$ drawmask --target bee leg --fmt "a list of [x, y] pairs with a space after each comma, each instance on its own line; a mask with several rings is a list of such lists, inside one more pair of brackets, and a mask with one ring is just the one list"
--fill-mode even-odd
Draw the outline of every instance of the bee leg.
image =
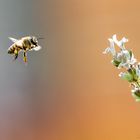
[[15, 55], [14, 59], [15, 61], [18, 57], [18, 51], [16, 50], [15, 49], [14, 54]]
[[27, 60], [27, 54], [25, 50], [23, 53], [23, 60], [26, 64]]
[[14, 60], [16, 60], [18, 58], [18, 54], [15, 54]]

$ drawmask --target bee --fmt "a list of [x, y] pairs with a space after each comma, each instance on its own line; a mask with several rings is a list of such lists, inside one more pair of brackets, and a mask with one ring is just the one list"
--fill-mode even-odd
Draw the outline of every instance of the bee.
[[8, 38], [14, 43], [8, 48], [8, 54], [14, 55], [14, 59], [15, 61], [18, 57], [19, 52], [21, 52], [22, 50], [23, 54], [23, 60], [26, 64], [27, 60], [27, 52], [30, 51], [34, 50], [35, 51], [39, 51], [42, 47], [38, 45], [38, 40], [40, 39], [44, 39], [42, 38], [38, 38], [34, 36], [26, 36], [28, 37], [24, 37], [20, 39], [19, 40], [11, 37]]

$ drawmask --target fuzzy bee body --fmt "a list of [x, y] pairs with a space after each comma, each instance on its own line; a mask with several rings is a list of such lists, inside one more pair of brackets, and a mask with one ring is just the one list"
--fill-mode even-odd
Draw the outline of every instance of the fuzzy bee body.
[[15, 56], [14, 58], [17, 59], [18, 57], [19, 52], [22, 51], [23, 51], [23, 58], [24, 62], [27, 62], [27, 51], [35, 50], [36, 51], [40, 50], [42, 48], [38, 45], [38, 41], [37, 38], [33, 36], [34, 37], [26, 36], [28, 37], [24, 37], [19, 40], [12, 38], [8, 38], [14, 42], [15, 43], [11, 45], [8, 50], [8, 54], [11, 54]]

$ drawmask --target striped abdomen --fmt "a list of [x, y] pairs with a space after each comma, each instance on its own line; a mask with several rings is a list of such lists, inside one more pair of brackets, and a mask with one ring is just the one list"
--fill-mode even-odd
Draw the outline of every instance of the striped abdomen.
[[15, 44], [11, 46], [10, 46], [8, 50], [8, 54], [14, 54], [16, 49], [17, 52], [18, 51], [21, 49], [16, 45]]

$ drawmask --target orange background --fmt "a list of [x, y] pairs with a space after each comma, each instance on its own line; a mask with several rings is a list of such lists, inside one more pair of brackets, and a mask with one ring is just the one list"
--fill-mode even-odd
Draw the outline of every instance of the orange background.
[[[131, 140], [140, 139], [140, 127], [139, 123], [140, 117], [140, 103], [136, 103], [131, 94], [131, 88], [127, 82], [120, 79], [118, 75], [120, 71], [111, 65], [111, 57], [101, 54], [108, 45], [107, 39], [117, 33], [119, 40], [124, 36], [129, 39], [129, 43], [127, 43], [127, 47], [133, 50], [136, 58], [140, 60], [140, 56], [139, 42], [140, 38], [139, 34], [140, 30], [140, 2], [137, 0], [132, 1], [124, 0], [119, 0], [115, 1], [111, 0], [70, 0], [72, 1], [64, 0], [43, 0], [37, 1], [33, 0], [27, 1], [7, 0], [1, 1], [0, 12], [1, 23], [0, 28], [2, 34], [1, 37], [2, 46], [8, 46], [11, 42], [7, 40], [8, 36], [19, 38], [28, 34], [44, 37], [46, 39], [39, 41], [43, 48], [40, 52], [31, 52], [28, 54], [29, 58], [28, 67], [24, 66], [21, 60], [22, 55], [17, 62], [11, 62], [11, 57], [4, 53], [6, 47], [2, 47], [1, 55], [0, 92], [0, 139], [11, 140], [70, 140]], [[6, 5], [9, 8], [5, 9]]]

